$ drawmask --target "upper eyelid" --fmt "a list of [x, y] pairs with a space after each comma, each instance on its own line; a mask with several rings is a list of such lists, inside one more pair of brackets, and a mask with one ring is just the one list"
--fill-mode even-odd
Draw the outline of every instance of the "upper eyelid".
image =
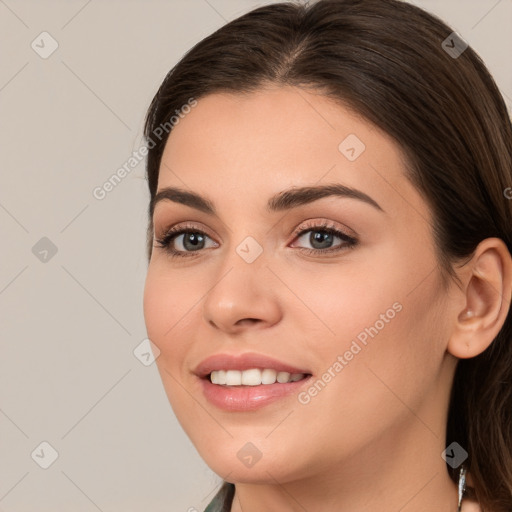
[[297, 235], [307, 231], [314, 230], [323, 230], [321, 229], [329, 230], [333, 230], [338, 231], [348, 236], [355, 237], [357, 236], [354, 230], [345, 225], [341, 224], [341, 228], [339, 222], [337, 223], [333, 221], [322, 220], [314, 221], [308, 221], [310, 220], [304, 222], [311, 222], [307, 225], [300, 224], [295, 231]]
[[202, 223], [194, 224], [198, 221], [182, 221], [184, 222], [179, 222], [169, 227], [165, 226], [165, 225], [158, 230], [155, 227], [154, 231], [153, 229], [155, 237], [157, 231], [162, 232], [161, 236], [165, 236], [172, 231], [174, 234], [180, 231], [192, 231], [194, 230], [203, 232], [209, 236], [210, 236], [211, 230], [203, 226]]
[[[292, 230], [296, 233], [310, 229], [335, 229], [344, 232], [348, 235], [352, 234], [356, 235], [355, 231], [342, 223], [326, 219], [320, 217], [316, 219], [307, 219], [298, 224], [298, 226]], [[211, 230], [203, 225], [202, 221], [183, 221], [172, 225], [171, 227], [163, 227], [158, 231], [161, 231], [163, 236], [170, 231], [191, 230], [203, 231], [207, 234], [211, 234]], [[157, 224], [154, 222], [154, 234], [158, 230], [155, 228]], [[343, 226], [340, 229], [339, 225]]]

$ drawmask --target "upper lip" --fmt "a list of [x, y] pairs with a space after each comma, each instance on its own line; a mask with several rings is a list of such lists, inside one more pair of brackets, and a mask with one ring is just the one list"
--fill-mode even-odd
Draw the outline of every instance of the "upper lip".
[[255, 353], [247, 353], [235, 355], [226, 353], [224, 354], [215, 354], [205, 359], [195, 368], [194, 373], [201, 378], [204, 378], [213, 371], [220, 370], [247, 370], [255, 368], [269, 369], [273, 369], [279, 372], [287, 372], [291, 374], [311, 374], [309, 370], [299, 368], [264, 355]]

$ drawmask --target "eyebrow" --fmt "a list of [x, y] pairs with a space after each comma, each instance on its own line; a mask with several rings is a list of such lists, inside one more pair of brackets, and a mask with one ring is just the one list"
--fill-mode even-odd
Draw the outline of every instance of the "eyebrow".
[[[360, 200], [383, 212], [383, 208], [372, 198], [360, 190], [340, 184], [327, 184], [329, 185], [298, 187], [282, 191], [271, 197], [268, 201], [266, 208], [268, 212], [278, 212], [294, 208], [311, 203], [325, 197], [335, 196]], [[151, 201], [149, 209], [150, 217], [152, 217], [154, 212], [155, 206], [160, 202], [166, 200], [185, 205], [211, 215], [217, 216], [217, 212], [213, 202], [197, 193], [174, 187], [165, 187], [158, 192]]]

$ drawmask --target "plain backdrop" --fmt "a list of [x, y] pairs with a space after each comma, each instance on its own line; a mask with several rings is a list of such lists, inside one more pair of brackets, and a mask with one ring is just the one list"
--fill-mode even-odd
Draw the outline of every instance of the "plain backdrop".
[[[126, 177], [101, 200], [92, 194], [143, 144], [142, 123], [147, 107], [166, 73], [192, 45], [228, 21], [266, 2], [245, 0], [88, 0], [48, 1], [0, 0], [0, 142], [1, 146], [0, 199], [0, 512], [184, 511], [203, 510], [221, 481], [203, 462], [175, 419], [154, 364], [146, 366], [141, 355], [146, 334], [142, 310], [142, 295], [146, 269], [145, 236], [148, 197], [143, 162], [131, 167]], [[443, 18], [481, 55], [494, 76], [508, 104], [512, 106], [512, 0], [425, 0], [413, 2]]]

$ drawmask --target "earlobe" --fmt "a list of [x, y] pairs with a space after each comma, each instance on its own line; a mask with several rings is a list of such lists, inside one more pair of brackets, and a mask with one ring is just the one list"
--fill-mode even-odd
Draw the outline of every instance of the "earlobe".
[[504, 242], [497, 238], [489, 238], [482, 241], [476, 249], [472, 258], [465, 266], [469, 269], [464, 280], [464, 308], [460, 311], [455, 319], [455, 324], [447, 348], [448, 352], [459, 358], [469, 358], [477, 356], [488, 348], [501, 330], [511, 306], [512, 280], [512, 258]]

